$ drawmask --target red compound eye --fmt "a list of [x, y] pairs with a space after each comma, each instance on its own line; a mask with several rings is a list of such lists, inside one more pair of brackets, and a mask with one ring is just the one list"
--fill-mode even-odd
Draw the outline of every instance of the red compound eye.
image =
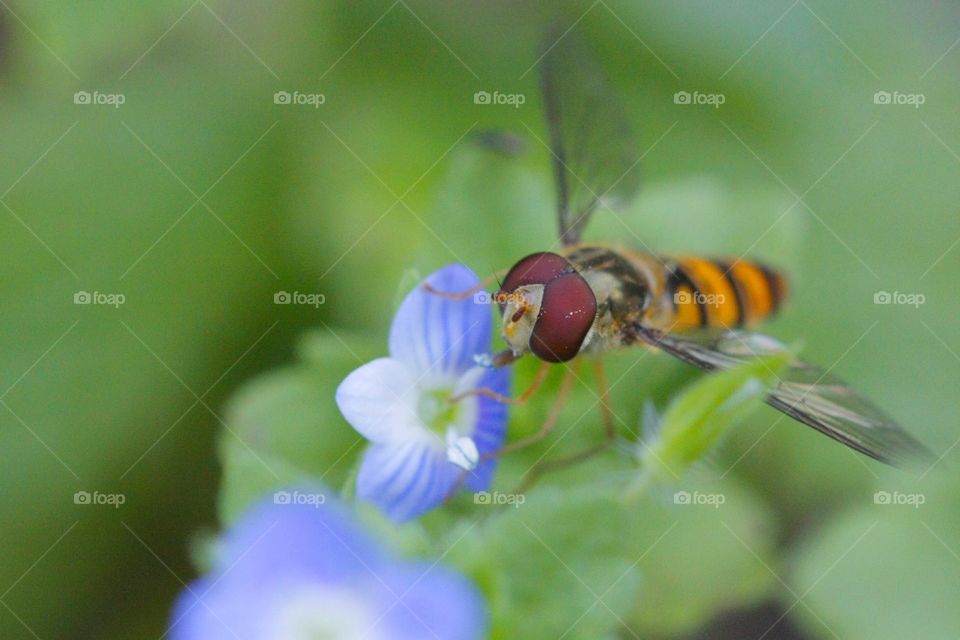
[[[508, 273], [503, 283], [501, 294], [509, 294], [514, 292], [518, 287], [531, 284], [545, 284], [566, 270], [570, 269], [570, 265], [566, 259], [554, 253], [541, 252], [529, 255], [515, 264]], [[501, 313], [506, 305], [501, 303]]]
[[529, 345], [532, 353], [542, 360], [550, 362], [565, 362], [576, 356], [595, 318], [597, 307], [596, 299], [591, 289], [583, 277], [574, 270], [555, 277], [545, 284], [539, 315], [531, 336]]

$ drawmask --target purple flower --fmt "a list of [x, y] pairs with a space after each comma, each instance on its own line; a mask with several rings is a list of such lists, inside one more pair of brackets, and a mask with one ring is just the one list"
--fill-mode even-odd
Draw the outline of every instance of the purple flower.
[[188, 586], [175, 604], [169, 632], [172, 640], [311, 640], [319, 638], [335, 640], [463, 640], [483, 637], [485, 630], [485, 613], [482, 598], [465, 577], [432, 563], [401, 561], [383, 550], [332, 500], [276, 500], [278, 495], [320, 497], [323, 493], [277, 492], [273, 501], [263, 501], [246, 513], [224, 536], [212, 572]]
[[[373, 444], [365, 454], [358, 478], [357, 495], [378, 505], [392, 520], [400, 522], [416, 517], [441, 504], [462, 480], [473, 492], [489, 488], [496, 461], [478, 459], [502, 446], [506, 432], [507, 406], [487, 396], [471, 395], [451, 403], [449, 399], [470, 389], [486, 387], [502, 395], [509, 394], [509, 370], [475, 366], [474, 356], [489, 353], [492, 321], [489, 306], [471, 297], [455, 300], [438, 296], [419, 286], [407, 295], [393, 320], [389, 340], [390, 357], [377, 359], [352, 372], [341, 384], [336, 393], [337, 404], [348, 422]], [[445, 292], [466, 292], [480, 281], [465, 265], [449, 265], [430, 275], [426, 281], [434, 290]]]

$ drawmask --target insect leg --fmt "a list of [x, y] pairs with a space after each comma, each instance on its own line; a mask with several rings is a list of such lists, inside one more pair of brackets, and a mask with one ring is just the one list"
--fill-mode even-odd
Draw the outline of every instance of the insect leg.
[[530, 471], [526, 473], [520, 485], [517, 489], [517, 493], [521, 493], [532, 487], [542, 475], [582, 462], [607, 449], [614, 442], [616, 434], [612, 411], [607, 403], [609, 391], [605, 370], [602, 362], [599, 358], [594, 361], [594, 367], [599, 393], [598, 401], [601, 405], [605, 437], [603, 442], [576, 453], [566, 456], [541, 462], [534, 466]]
[[612, 441], [615, 437], [616, 432], [613, 413], [608, 403], [609, 391], [609, 387], [602, 359], [596, 358], [593, 363], [597, 384], [600, 391], [599, 397], [599, 401], [601, 405], [605, 434], [607, 441]]
[[491, 283], [507, 273], [508, 269], [502, 269], [482, 279], [478, 283], [466, 290], [461, 292], [446, 292], [435, 289], [428, 282], [422, 285], [423, 289], [432, 294], [446, 299], [455, 300], [462, 300], [470, 297], [484, 289]]
[[492, 399], [504, 404], [517, 405], [525, 404], [542, 385], [549, 373], [550, 364], [544, 361], [542, 361], [538, 370], [528, 389], [522, 394], [515, 398], [508, 397], [498, 393], [487, 387], [476, 388], [465, 391], [449, 398], [448, 401], [453, 403], [461, 400], [467, 397], [481, 395]]
[[529, 490], [541, 477], [547, 473], [560, 470], [584, 461], [597, 454], [607, 449], [612, 440], [605, 440], [603, 443], [596, 445], [574, 454], [554, 459], [541, 462], [534, 466], [530, 471], [525, 474], [521, 483], [514, 492], [518, 493], [523, 493]]
[[[576, 379], [576, 371], [579, 365], [579, 360], [574, 360], [572, 364], [567, 370], [559, 388], [556, 398], [544, 423], [536, 433], [506, 445], [494, 451], [481, 455], [478, 462], [484, 462], [533, 444], [545, 438], [554, 428]], [[536, 388], [540, 386], [549, 372], [549, 363], [543, 362], [535, 377], [530, 389], [516, 400], [525, 402]], [[445, 499], [448, 501], [457, 495], [469, 475], [470, 471], [463, 471], [452, 489]], [[501, 396], [506, 402], [514, 402], [513, 399]]]
[[561, 383], [555, 400], [545, 421], [537, 432], [521, 439], [508, 444], [494, 451], [480, 457], [481, 461], [495, 458], [538, 442], [547, 436], [555, 427], [560, 414], [572, 389], [573, 384], [576, 380], [576, 371], [579, 362], [575, 360], [567, 370]]

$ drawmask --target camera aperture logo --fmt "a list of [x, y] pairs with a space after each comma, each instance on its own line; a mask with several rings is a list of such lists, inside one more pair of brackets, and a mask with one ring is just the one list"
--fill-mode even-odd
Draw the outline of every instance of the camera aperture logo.
[[326, 502], [325, 494], [319, 493], [313, 493], [296, 491], [278, 491], [273, 494], [273, 503], [277, 505], [306, 505], [318, 508]]
[[73, 97], [74, 104], [79, 105], [110, 106], [118, 108], [126, 102], [125, 94], [119, 93], [103, 93], [99, 91], [86, 91], [82, 90], [76, 92]]
[[518, 508], [525, 503], [526, 498], [524, 494], [505, 493], [498, 491], [489, 492], [487, 491], [474, 492], [474, 504], [481, 505], [508, 506], [512, 506]]
[[674, 94], [673, 99], [674, 104], [681, 105], [701, 105], [712, 106], [717, 109], [726, 102], [725, 94], [719, 93], [704, 93], [697, 91], [690, 92], [686, 91], [679, 91]]
[[95, 305], [112, 306], [116, 308], [125, 303], [126, 299], [124, 294], [120, 293], [108, 293], [96, 291], [91, 292], [83, 291], [76, 291], [73, 296], [73, 303], [79, 305]]
[[326, 102], [325, 94], [321, 93], [308, 93], [297, 91], [278, 91], [274, 93], [273, 100], [274, 104], [279, 105], [310, 106], [317, 109]]
[[918, 308], [925, 303], [926, 299], [924, 294], [920, 293], [908, 293], [896, 291], [892, 292], [884, 291], [878, 291], [874, 293], [873, 300], [874, 304], [879, 305], [900, 305], [911, 306]]
[[283, 291], [279, 291], [274, 293], [274, 304], [281, 305], [307, 305], [317, 308], [325, 303], [325, 295], [321, 293], [306, 293], [297, 291], [291, 292]]
[[918, 508], [926, 502], [925, 494], [919, 493], [905, 493], [897, 491], [890, 492], [881, 490], [874, 493], [873, 502], [877, 505], [910, 506]]
[[73, 502], [77, 505], [106, 505], [118, 508], [126, 502], [125, 494], [121, 493], [102, 493], [98, 491], [89, 492], [87, 491], [77, 491], [73, 496]]
[[882, 90], [875, 93], [873, 99], [874, 104], [879, 105], [912, 106], [917, 109], [926, 102], [925, 94], [919, 93], [904, 93], [897, 91], [890, 92]]
[[501, 105], [512, 106], [517, 109], [526, 102], [525, 94], [519, 93], [502, 93], [498, 91], [489, 92], [481, 90], [474, 93], [473, 98], [474, 104], [481, 105]]
[[689, 491], [682, 490], [674, 493], [673, 502], [678, 505], [711, 506], [718, 508], [725, 503], [726, 499], [724, 494], [720, 493], [705, 493], [698, 491], [689, 492]]

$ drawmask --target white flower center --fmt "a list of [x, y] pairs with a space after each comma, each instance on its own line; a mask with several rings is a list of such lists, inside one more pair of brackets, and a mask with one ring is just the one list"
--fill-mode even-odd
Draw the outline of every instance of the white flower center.
[[453, 395], [452, 389], [448, 387], [442, 387], [429, 390], [423, 390], [420, 395], [417, 409], [419, 417], [425, 426], [433, 433], [440, 436], [444, 436], [450, 427], [458, 422], [461, 411], [461, 402], [450, 402]]
[[426, 385], [420, 389], [417, 402], [417, 414], [426, 430], [432, 435], [431, 439], [436, 446], [448, 449], [452, 438], [469, 438], [472, 434], [475, 424], [477, 412], [477, 397], [469, 395], [451, 401], [460, 394], [462, 389], [472, 388], [462, 384], [464, 379], [451, 381], [447, 380], [435, 385]]
[[369, 640], [383, 640], [382, 632], [376, 627], [379, 616], [358, 594], [343, 588], [335, 588], [317, 585], [311, 585], [286, 594], [275, 610], [265, 635], [272, 640], [355, 640], [360, 637]]

